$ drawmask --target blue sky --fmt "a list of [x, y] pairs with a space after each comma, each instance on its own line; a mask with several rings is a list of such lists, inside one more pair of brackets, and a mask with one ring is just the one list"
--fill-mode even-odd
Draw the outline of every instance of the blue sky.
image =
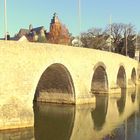
[[[7, 0], [7, 4], [8, 26], [8, 32], [9, 32], [11, 36], [15, 34], [19, 31], [20, 28], [28, 28], [30, 23], [34, 26], [33, 27], [41, 26], [43, 25], [49, 32], [49, 25], [54, 12], [58, 13], [59, 18], [61, 22], [65, 24], [69, 30], [73, 35], [77, 35], [79, 33], [78, 20], [78, 0]], [[140, 31], [140, 0], [81, 0], [81, 31], [85, 31], [93, 27], [98, 27], [105, 28], [108, 23], [109, 25], [109, 20], [110, 14], [112, 17], [112, 22], [132, 23], [136, 27], [137, 31]], [[3, 37], [4, 33], [4, 0], [0, 0], [0, 37]]]

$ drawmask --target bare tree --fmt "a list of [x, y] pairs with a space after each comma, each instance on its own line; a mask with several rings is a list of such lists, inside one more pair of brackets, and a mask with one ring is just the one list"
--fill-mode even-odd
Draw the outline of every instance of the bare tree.
[[136, 34], [135, 27], [135, 26], [130, 23], [131, 24], [124, 24], [124, 30], [123, 28], [124, 34], [123, 33], [124, 37], [127, 36], [132, 36]]
[[[111, 26], [109, 24], [105, 30], [105, 34], [109, 34], [108, 35], [110, 34], [110, 29], [111, 31], [111, 35], [112, 35], [114, 42], [115, 43], [119, 43], [117, 42], [121, 40], [119, 39], [121, 39], [124, 32], [124, 24], [122, 23], [115, 23], [111, 24]], [[111, 27], [111, 29], [109, 28]]]
[[87, 31], [88, 32], [81, 33], [81, 39], [83, 46], [83, 47], [96, 49], [105, 50], [106, 46], [106, 42], [104, 37], [104, 33], [102, 29], [100, 28], [92, 28]]
[[[130, 24], [117, 23], [113, 23], [113, 24], [107, 26], [106, 31], [105, 29], [105, 34], [110, 34], [110, 26], [111, 28], [111, 34], [113, 38], [113, 43], [112, 41], [113, 47], [116, 49], [114, 49], [116, 53], [124, 54], [125, 56], [126, 52], [125, 54], [126, 48], [126, 41], [128, 44], [127, 43], [128, 52], [132, 52], [132, 49], [134, 54], [134, 45], [133, 38], [135, 34], [135, 29], [134, 25]], [[127, 38], [127, 42], [126, 40]], [[131, 56], [133, 56], [132, 54]]]
[[93, 36], [98, 36], [103, 34], [103, 32], [101, 28], [92, 28], [90, 29], [89, 29], [87, 33], [88, 33], [88, 35], [92, 37]]
[[[128, 54], [127, 55], [133, 58], [135, 54], [135, 38], [136, 34], [135, 33], [135, 29], [134, 25], [130, 24], [118, 23], [114, 23], [112, 24], [107, 26], [107, 27], [103, 32], [103, 29], [99, 28], [92, 28], [88, 30], [88, 31], [81, 34], [81, 39], [83, 46], [84, 47], [97, 49], [106, 50], [110, 50], [124, 55]], [[109, 47], [110, 47], [112, 48], [110, 49]], [[109, 45], [110, 43], [110, 46]]]
[[127, 55], [132, 58], [134, 58], [135, 54], [135, 48], [136, 34], [134, 25], [130, 24], [124, 24], [124, 28], [123, 32], [124, 30], [122, 38], [123, 44], [121, 52], [121, 54], [126, 55]]

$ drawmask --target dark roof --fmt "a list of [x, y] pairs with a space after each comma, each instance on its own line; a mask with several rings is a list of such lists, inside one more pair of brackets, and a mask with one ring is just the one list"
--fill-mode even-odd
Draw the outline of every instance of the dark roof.
[[23, 28], [19, 30], [19, 34], [18, 32], [17, 36], [18, 40], [19, 38], [25, 35], [26, 36], [33, 36], [34, 32], [38, 34], [39, 34], [42, 29], [44, 29], [44, 26], [39, 26], [41, 27], [34, 28], [31, 30], [27, 29], [23, 29]]
[[20, 29], [19, 33], [17, 33], [21, 36], [26, 35], [30, 32], [29, 31], [28, 29]]
[[37, 33], [41, 33], [39, 32], [43, 29], [44, 31], [44, 26], [39, 26], [41, 27], [34, 28], [31, 30], [32, 32], [35, 31]]
[[20, 29], [19, 33], [21, 34], [25, 34], [24, 35], [29, 33], [29, 30], [27, 29]]

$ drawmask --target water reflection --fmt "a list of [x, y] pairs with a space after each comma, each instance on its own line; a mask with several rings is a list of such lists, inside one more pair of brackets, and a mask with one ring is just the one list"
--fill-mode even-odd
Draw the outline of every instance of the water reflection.
[[94, 129], [98, 131], [101, 130], [105, 122], [107, 110], [108, 104], [108, 96], [104, 96], [106, 95], [102, 96], [96, 95], [96, 105], [95, 109], [92, 109], [91, 114], [94, 124]]
[[131, 95], [131, 99], [133, 103], [135, 102], [136, 98], [136, 88], [132, 93]]
[[34, 117], [35, 121], [34, 130], [30, 128], [31, 129], [24, 129], [16, 131], [6, 131], [0, 132], [0, 140], [126, 140], [139, 140], [140, 134], [140, 112], [138, 99], [140, 98], [134, 91], [129, 92], [125, 90], [125, 91], [122, 90], [121, 96], [118, 100], [115, 95], [112, 99], [112, 96], [96, 96], [96, 104], [84, 105], [79, 105], [75, 106], [71, 105], [60, 105], [48, 104], [38, 103], [34, 104]]
[[121, 96], [119, 100], [117, 100], [117, 105], [119, 113], [122, 114], [124, 110], [125, 106], [126, 98], [126, 89], [121, 89]]
[[133, 114], [127, 119], [117, 128], [112, 131], [111, 135], [108, 135], [103, 138], [103, 140], [139, 140], [140, 136], [140, 112], [136, 112]]
[[45, 104], [37, 103], [34, 105], [35, 123], [35, 139], [38, 140], [58, 140], [69, 140], [71, 135], [74, 122], [74, 120], [75, 106], [67, 106], [57, 105]]
[[[122, 126], [118, 128], [113, 130], [111, 134], [106, 135], [103, 139], [104, 140], [128, 140], [126, 139], [125, 138], [125, 128], [126, 127]], [[116, 136], [117, 136], [117, 137], [116, 138]]]

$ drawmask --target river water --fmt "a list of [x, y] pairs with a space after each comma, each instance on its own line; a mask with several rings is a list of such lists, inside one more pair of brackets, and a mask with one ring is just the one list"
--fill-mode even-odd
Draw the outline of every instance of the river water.
[[140, 95], [140, 91], [138, 87], [137, 89], [133, 90], [122, 90], [121, 93], [117, 93], [105, 95], [96, 95], [96, 104], [82, 105], [76, 105], [78, 106], [70, 105], [63, 105], [43, 103], [35, 103], [33, 108], [34, 112], [34, 119], [35, 121], [34, 128], [28, 128], [16, 130], [6, 131], [0, 131], [0, 140], [140, 140], [140, 101], [139, 103]]

